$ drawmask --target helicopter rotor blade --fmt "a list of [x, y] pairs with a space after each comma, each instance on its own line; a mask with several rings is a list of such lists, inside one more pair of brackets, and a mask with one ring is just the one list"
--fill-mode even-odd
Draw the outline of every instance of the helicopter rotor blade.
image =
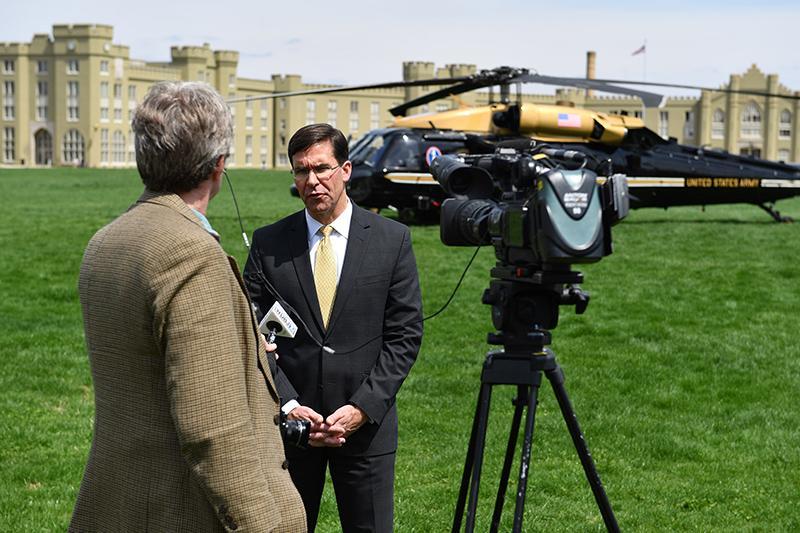
[[421, 96], [389, 109], [389, 112], [394, 116], [405, 116], [408, 109], [428, 103], [437, 100], [451, 96], [460, 94], [485, 87], [494, 84], [481, 81], [476, 81], [472, 82], [466, 82], [462, 84], [458, 84], [435, 91]]
[[436, 86], [448, 86], [421, 96], [389, 109], [392, 116], [404, 116], [409, 109], [440, 99], [495, 85], [505, 86], [514, 83], [534, 83], [582, 88], [637, 97], [641, 99], [645, 107], [661, 107], [667, 98], [661, 94], [620, 86], [627, 85], [684, 89], [780, 98], [800, 101], [800, 95], [771, 93], [764, 91], [742, 89], [716, 88], [681, 84], [608, 79], [596, 79], [548, 76], [532, 73], [525, 69], [503, 66], [494, 69], [482, 70], [469, 76], [449, 78], [432, 78], [419, 80], [345, 86], [337, 86], [254, 96], [247, 96], [228, 99], [229, 103], [307, 95], [336, 93], [377, 89]]
[[562, 86], [570, 86], [585, 89], [591, 89], [604, 92], [628, 95], [637, 97], [641, 99], [645, 107], [660, 107], [664, 104], [666, 96], [655, 93], [611, 85], [607, 80], [596, 80], [584, 78], [578, 78], [547, 76], [536, 74], [526, 74], [511, 80], [513, 82], [535, 83]]
[[644, 82], [625, 80], [598, 79], [593, 81], [604, 83], [649, 86], [671, 88], [685, 89], [736, 94], [743, 94], [756, 96], [781, 98], [795, 100], [800, 100], [800, 95], [794, 94], [782, 94], [763, 91], [744, 89], [733, 89], [722, 87], [715, 88], [702, 86], [652, 82]]
[[459, 78], [439, 78], [408, 81], [391, 82], [374, 84], [343, 86], [338, 86], [270, 94], [264, 95], [238, 97], [225, 100], [228, 103], [232, 103], [297, 96], [366, 90], [375, 89], [384, 89], [404, 87], [439, 85], [451, 85], [470, 79], [466, 77]]

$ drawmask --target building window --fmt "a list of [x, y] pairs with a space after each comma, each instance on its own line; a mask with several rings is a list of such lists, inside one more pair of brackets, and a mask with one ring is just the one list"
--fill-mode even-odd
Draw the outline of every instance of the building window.
[[48, 110], [48, 81], [38, 81], [36, 84], [36, 117], [38, 121], [43, 121], [47, 120]]
[[788, 162], [790, 158], [790, 153], [788, 149], [779, 149], [777, 153], [778, 159], [780, 161], [784, 162]]
[[252, 129], [253, 125], [253, 101], [249, 99], [245, 101], [245, 127], [248, 129]]
[[71, 59], [67, 61], [66, 68], [66, 73], [69, 74], [78, 74], [79, 72], [79, 61], [76, 59]]
[[6, 74], [14, 74], [15, 70], [15, 62], [16, 61], [7, 59], [3, 61], [3, 73]]
[[71, 129], [66, 133], [64, 137], [62, 153], [63, 155], [63, 162], [68, 163], [72, 163], [80, 166], [84, 160], [84, 141], [83, 137], [79, 131], [75, 129]]
[[15, 158], [15, 132], [14, 128], [10, 127], [4, 127], [3, 158], [4, 162], [9, 163], [14, 162]]
[[44, 165], [48, 166], [52, 165], [53, 154], [52, 137], [50, 133], [45, 129], [40, 129], [34, 134], [35, 152], [35, 164], [40, 166]]
[[724, 139], [725, 121], [725, 113], [720, 109], [716, 109], [712, 115], [711, 132], [711, 139]]
[[289, 162], [287, 154], [282, 153], [278, 155], [278, 164], [281, 166], [289, 166]]
[[262, 135], [260, 138], [260, 156], [262, 167], [266, 167], [268, 156], [268, 139], [266, 135]]
[[761, 114], [757, 104], [751, 101], [745, 107], [741, 115], [741, 138], [761, 138]]
[[3, 118], [6, 120], [13, 120], [15, 117], [15, 85], [14, 81], [7, 80], [3, 82]]
[[380, 127], [380, 107], [378, 102], [371, 102], [370, 107], [370, 129], [376, 129]]
[[109, 83], [105, 81], [100, 82], [100, 120], [105, 121], [109, 120], [109, 102], [108, 98], [109, 94]]
[[252, 151], [253, 153], [252, 142], [253, 138], [252, 135], [247, 135], [245, 138], [245, 164], [248, 166], [252, 166]]
[[669, 115], [668, 111], [660, 111], [659, 118], [659, 135], [663, 138], [668, 138], [669, 134]]
[[113, 135], [112, 148], [112, 161], [115, 163], [120, 164], [125, 162], [125, 139], [122, 131], [116, 130]]
[[47, 74], [48, 72], [48, 61], [44, 60], [38, 60], [37, 63], [37, 73], [41, 75], [42, 74]]
[[108, 75], [109, 71], [109, 62], [106, 60], [101, 60], [100, 63], [100, 73], [103, 75]]
[[358, 101], [350, 101], [349, 127], [350, 135], [354, 135], [359, 131], [359, 126]]
[[694, 112], [692, 111], [685, 111], [684, 134], [684, 138], [689, 139], [693, 139], [695, 135]]
[[761, 158], [761, 148], [752, 145], [745, 147], [740, 148], [740, 155], [752, 157], [757, 158]]
[[228, 86], [231, 87], [235, 87], [236, 83], [236, 78], [235, 74], [230, 74], [228, 78]]
[[791, 132], [792, 114], [789, 110], [785, 109], [781, 113], [779, 121], [779, 138], [784, 139], [791, 139]]
[[337, 127], [337, 113], [338, 115], [337, 101], [333, 100], [328, 100], [328, 116], [327, 121], [329, 125], [335, 128]]
[[100, 163], [108, 163], [109, 159], [109, 132], [107, 128], [100, 129]]
[[123, 89], [121, 83], [115, 83], [113, 91], [114, 101], [114, 120], [121, 123], [122, 117], [122, 97]]
[[286, 103], [285, 98], [280, 98], [278, 104], [279, 102], [279, 109], [284, 111]]
[[268, 104], [267, 100], [261, 100], [260, 109], [260, 125], [261, 129], [266, 130], [268, 127], [268, 114], [267, 110], [268, 108]]
[[76, 81], [69, 81], [67, 84], [67, 121], [75, 121], [79, 119], [79, 83]]
[[306, 103], [306, 114], [305, 125], [315, 124], [316, 120], [316, 101], [313, 99], [308, 99]]
[[128, 85], [128, 119], [131, 120], [132, 116], [137, 104], [136, 100], [137, 92], [135, 85]]
[[641, 119], [642, 117], [642, 111], [639, 110], [635, 111], [634, 111], [633, 117]]
[[444, 112], [449, 110], [450, 108], [448, 104], [446, 103], [437, 103], [435, 107], [435, 111], [438, 113]]

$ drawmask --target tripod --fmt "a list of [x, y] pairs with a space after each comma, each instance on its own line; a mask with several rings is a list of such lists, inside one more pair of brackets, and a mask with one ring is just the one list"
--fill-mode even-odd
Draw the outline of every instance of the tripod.
[[[618, 532], [619, 528], [564, 386], [564, 376], [552, 350], [547, 347], [551, 340], [550, 331], [535, 326], [519, 335], [501, 333], [489, 336], [490, 343], [504, 345], [505, 349], [488, 352], [482, 371], [480, 390], [452, 529], [453, 533], [460, 532], [468, 490], [469, 494], [465, 533], [474, 532], [477, 504], [492, 388], [496, 385], [517, 385], [515, 408], [493, 514], [490, 531], [496, 533], [499, 526], [523, 412], [527, 408], [517, 488], [513, 526], [513, 533], [521, 532], [532, 445], [537, 398], [543, 372], [550, 382], [594, 496], [608, 531]], [[519, 331], [519, 327], [531, 313], [551, 327], [556, 327], [558, 304], [576, 304], [580, 313], [588, 302], [588, 295], [573, 286], [562, 292], [558, 281], [581, 281], [579, 273], [570, 272], [549, 278], [540, 276], [524, 280], [524, 284], [518, 279], [493, 280], [484, 296], [484, 303], [493, 304], [493, 318], [496, 326], [504, 326]], [[520, 314], [523, 309], [529, 312]]]

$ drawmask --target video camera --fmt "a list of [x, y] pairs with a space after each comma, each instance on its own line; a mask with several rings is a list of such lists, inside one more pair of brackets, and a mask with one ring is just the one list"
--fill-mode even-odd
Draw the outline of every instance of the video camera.
[[582, 273], [569, 270], [572, 263], [594, 263], [612, 252], [611, 227], [627, 216], [629, 205], [627, 183], [623, 175], [614, 175], [599, 180], [595, 172], [587, 168], [584, 155], [577, 151], [551, 149], [543, 145], [523, 149], [501, 147], [488, 155], [440, 156], [433, 160], [430, 171], [443, 188], [453, 197], [442, 202], [440, 232], [442, 242], [449, 246], [494, 245], [497, 263], [490, 273], [493, 279], [483, 297], [483, 303], [492, 305], [492, 320], [499, 333], [489, 334], [489, 342], [524, 351], [547, 342], [549, 335], [546, 331], [557, 326], [559, 305], [575, 305], [576, 313], [581, 314], [588, 304], [589, 296], [577, 286], [583, 281]]
[[571, 271], [571, 263], [594, 263], [612, 252], [611, 227], [627, 215], [629, 205], [626, 177], [615, 175], [599, 180], [583, 152], [533, 146], [527, 141], [527, 150], [500, 147], [492, 155], [438, 156], [431, 164], [432, 174], [449, 194], [456, 196], [442, 203], [440, 229], [442, 242], [448, 246], [494, 245], [497, 261], [481, 302], [492, 306], [492, 322], [497, 331], [488, 335], [488, 343], [504, 347], [487, 353], [481, 374], [481, 384], [452, 531], [460, 531], [468, 490], [470, 494], [465, 532], [473, 532], [492, 390], [495, 385], [517, 386], [514, 412], [492, 523], [499, 524], [523, 412], [527, 407], [514, 519], [514, 532], [521, 530], [538, 392], [543, 373], [551, 383], [565, 421], [608, 530], [620, 531], [564, 386], [564, 375], [550, 347], [552, 330], [557, 324], [560, 305], [574, 305], [578, 315], [586, 309], [590, 296], [577, 286], [583, 281], [582, 273]]
[[610, 228], [626, 216], [629, 208], [627, 183], [623, 175], [614, 175], [598, 183], [597, 174], [582, 165], [575, 169], [568, 169], [549, 158], [556, 155], [560, 160], [580, 161], [581, 152], [541, 148], [522, 151], [512, 148], [500, 148], [492, 155], [457, 156], [448, 155], [436, 158], [431, 165], [432, 174], [444, 189], [454, 197], [443, 202], [441, 220], [441, 241], [448, 246], [494, 245], [498, 260], [516, 266], [534, 266], [539, 269], [550, 270], [556, 265], [596, 262], [612, 252]]

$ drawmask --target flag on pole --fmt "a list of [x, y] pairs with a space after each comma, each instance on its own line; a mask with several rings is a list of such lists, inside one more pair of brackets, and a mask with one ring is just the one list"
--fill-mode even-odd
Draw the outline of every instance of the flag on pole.
[[636, 55], [645, 53], [646, 51], [646, 44], [644, 44], [632, 53], [632, 56], [636, 56]]

